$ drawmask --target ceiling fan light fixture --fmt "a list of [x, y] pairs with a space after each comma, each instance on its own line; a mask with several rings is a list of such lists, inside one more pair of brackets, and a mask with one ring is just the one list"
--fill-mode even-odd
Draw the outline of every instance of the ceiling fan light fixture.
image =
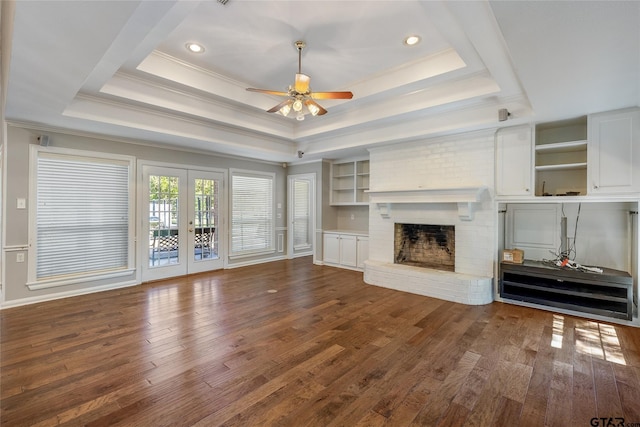
[[287, 97], [288, 99], [267, 110], [268, 113], [274, 113], [278, 112], [284, 116], [288, 115], [292, 109], [295, 111], [297, 120], [304, 120], [304, 116], [309, 113], [314, 116], [327, 114], [327, 110], [313, 100], [315, 99], [352, 99], [353, 95], [350, 91], [345, 91], [319, 92], [312, 93], [310, 87], [310, 77], [301, 71], [301, 52], [305, 45], [304, 41], [296, 41], [295, 45], [298, 51], [298, 73], [296, 73], [294, 85], [290, 85], [287, 92], [254, 88], [246, 88], [247, 91], [256, 92], [272, 95]]
[[287, 105], [282, 106], [279, 111], [282, 115], [286, 117], [289, 113], [291, 109], [291, 105], [289, 104], [285, 104]]
[[310, 112], [313, 116], [317, 116], [320, 110], [319, 109], [316, 105], [309, 103], [306, 105]]

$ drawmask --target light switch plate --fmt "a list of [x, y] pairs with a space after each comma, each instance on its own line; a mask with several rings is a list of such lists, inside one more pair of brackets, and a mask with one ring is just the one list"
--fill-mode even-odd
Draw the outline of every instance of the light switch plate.
[[17, 198], [17, 209], [26, 209], [26, 199], [24, 198]]

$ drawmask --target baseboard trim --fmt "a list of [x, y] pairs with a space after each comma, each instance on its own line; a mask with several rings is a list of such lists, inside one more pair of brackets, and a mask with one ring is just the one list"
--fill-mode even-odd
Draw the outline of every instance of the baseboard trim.
[[285, 260], [288, 258], [284, 256], [280, 256], [255, 260], [246, 261], [232, 264], [227, 264], [224, 269], [231, 269], [235, 268], [248, 266], [260, 264], [276, 261]]
[[0, 304], [0, 310], [43, 302], [83, 295], [111, 290], [124, 288], [134, 286], [139, 284], [136, 280], [129, 281], [113, 284], [92, 287], [78, 290], [68, 291], [34, 297], [23, 298], [16, 300], [6, 301]]

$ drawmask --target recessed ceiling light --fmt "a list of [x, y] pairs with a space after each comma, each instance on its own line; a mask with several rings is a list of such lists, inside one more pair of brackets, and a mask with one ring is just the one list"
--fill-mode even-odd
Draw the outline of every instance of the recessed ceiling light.
[[204, 48], [203, 46], [197, 43], [187, 43], [186, 46], [187, 50], [188, 50], [193, 53], [203, 53], [205, 49]]
[[407, 36], [404, 40], [404, 44], [411, 46], [415, 45], [419, 43], [421, 39], [418, 35], [409, 35], [411, 36]]

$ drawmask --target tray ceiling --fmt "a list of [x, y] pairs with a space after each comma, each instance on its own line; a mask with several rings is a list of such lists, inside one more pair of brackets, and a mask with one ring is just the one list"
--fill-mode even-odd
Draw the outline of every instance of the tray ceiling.
[[[10, 21], [13, 31], [3, 38], [3, 60], [9, 57], [5, 114], [8, 121], [46, 130], [84, 132], [132, 141], [281, 162], [297, 162], [297, 150], [305, 151], [305, 159], [342, 157], [363, 153], [372, 146], [533, 121], [568, 118], [597, 111], [639, 105], [639, 2], [554, 2], [340, 1], [228, 1], [226, 5], [211, 1], [35, 1], [3, 2], [3, 24]], [[299, 64], [294, 41], [303, 39], [307, 45], [302, 54], [302, 72], [310, 76], [312, 91], [351, 90], [354, 99], [319, 101], [329, 113], [302, 121], [265, 112], [283, 98], [246, 91], [247, 86], [284, 91], [293, 81]], [[408, 47], [402, 40], [411, 33], [422, 37], [419, 45]], [[204, 53], [192, 54], [184, 46], [195, 41], [205, 48]], [[512, 114], [509, 122], [498, 122], [498, 109], [507, 108]], [[594, 25], [603, 28], [604, 32], [593, 32]]]

